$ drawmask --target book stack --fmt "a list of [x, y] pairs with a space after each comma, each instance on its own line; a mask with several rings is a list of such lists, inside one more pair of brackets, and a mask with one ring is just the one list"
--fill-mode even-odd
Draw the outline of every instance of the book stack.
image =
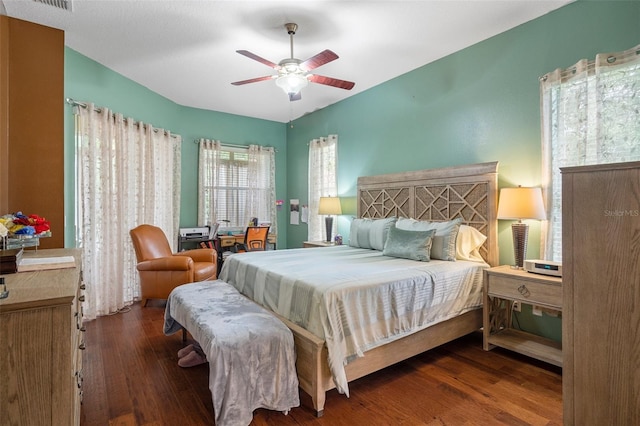
[[21, 261], [23, 252], [23, 248], [16, 249], [0, 250], [0, 273], [4, 274], [15, 273], [18, 271], [18, 266]]
[[42, 257], [30, 257], [22, 258], [18, 265], [18, 272], [23, 272], [58, 269], [73, 268], [76, 266], [74, 256]]

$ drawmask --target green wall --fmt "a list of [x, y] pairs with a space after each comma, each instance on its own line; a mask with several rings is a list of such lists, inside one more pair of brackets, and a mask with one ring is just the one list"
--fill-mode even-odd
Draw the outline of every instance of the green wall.
[[[536, 186], [540, 184], [541, 166], [539, 95], [539, 77], [557, 68], [568, 67], [583, 58], [594, 58], [596, 53], [624, 50], [640, 43], [640, 2], [605, 2], [579, 1], [427, 65], [333, 105], [294, 121], [293, 128], [287, 127], [288, 166], [287, 193], [290, 198], [299, 198], [301, 203], [307, 203], [308, 141], [329, 134], [338, 134], [338, 187], [340, 196], [355, 197], [357, 176], [361, 176], [499, 160], [499, 186]], [[510, 223], [500, 223], [499, 239], [501, 263], [513, 263]], [[307, 234], [307, 225], [289, 225], [288, 247], [300, 246]], [[531, 223], [528, 257], [539, 257], [539, 224]], [[344, 215], [338, 219], [338, 233], [348, 236], [350, 216]], [[355, 206], [352, 197], [348, 203], [355, 215]]]
[[[278, 199], [285, 199], [287, 170], [286, 153], [286, 126], [281, 123], [181, 106], [130, 80], [71, 49], [65, 47], [65, 97], [84, 102], [92, 102], [96, 105], [106, 107], [130, 117], [170, 131], [182, 135], [182, 169], [180, 226], [202, 225], [197, 223], [197, 180], [198, 146], [194, 141], [202, 137], [220, 140], [227, 143], [243, 145], [256, 144], [276, 147], [276, 195]], [[75, 244], [74, 213], [74, 127], [72, 106], [65, 105], [65, 204], [66, 212], [65, 245], [72, 248]], [[286, 239], [286, 216], [280, 212], [278, 216], [278, 245], [285, 247]]]
[[[299, 198], [301, 203], [307, 203], [308, 141], [329, 134], [338, 134], [338, 195], [347, 197], [349, 213], [338, 218], [338, 232], [348, 238], [351, 215], [355, 215], [356, 180], [358, 176], [379, 174], [499, 160], [499, 186], [539, 186], [541, 181], [541, 147], [539, 103], [539, 77], [557, 68], [565, 68], [584, 58], [593, 59], [597, 53], [624, 50], [640, 43], [640, 2], [605, 2], [579, 1], [368, 90], [355, 96], [294, 121], [293, 128], [287, 127], [288, 166], [287, 193], [289, 198]], [[522, 328], [561, 341], [561, 322], [558, 318], [530, 316], [530, 307], [525, 306], [518, 319]], [[499, 223], [500, 264], [513, 264], [510, 222]], [[289, 225], [288, 247], [300, 246], [307, 235], [307, 225]], [[539, 224], [532, 221], [529, 239], [528, 258], [539, 257]]]

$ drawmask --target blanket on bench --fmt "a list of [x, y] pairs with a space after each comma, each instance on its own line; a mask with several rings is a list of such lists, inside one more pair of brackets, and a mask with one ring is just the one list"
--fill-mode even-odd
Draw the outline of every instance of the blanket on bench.
[[291, 408], [299, 406], [298, 380], [295, 368], [295, 352], [292, 333], [280, 320], [263, 308], [244, 297], [232, 286], [220, 280], [181, 285], [174, 289], [168, 298], [165, 310], [164, 333], [169, 335], [186, 328], [203, 349], [209, 363], [210, 374], [209, 381], [217, 426], [232, 425], [247, 425], [252, 421], [254, 409], [263, 408], [287, 413]]

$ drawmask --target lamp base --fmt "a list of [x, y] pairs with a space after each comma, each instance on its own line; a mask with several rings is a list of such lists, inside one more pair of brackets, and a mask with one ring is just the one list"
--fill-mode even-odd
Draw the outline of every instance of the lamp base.
[[332, 239], [333, 216], [326, 216], [325, 219], [326, 232], [326, 236], [327, 240], [326, 241], [330, 243]]
[[514, 257], [515, 263], [511, 268], [518, 269], [523, 269], [524, 259], [526, 255], [528, 236], [528, 230], [529, 226], [527, 224], [520, 222], [512, 224], [512, 231], [514, 251]]

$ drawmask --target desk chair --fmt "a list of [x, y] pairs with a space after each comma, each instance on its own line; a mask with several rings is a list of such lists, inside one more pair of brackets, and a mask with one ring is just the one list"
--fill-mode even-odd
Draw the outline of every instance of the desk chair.
[[234, 252], [239, 253], [243, 252], [260, 251], [266, 250], [267, 244], [267, 240], [270, 226], [248, 226], [245, 231], [244, 243], [235, 243]]
[[137, 258], [137, 267], [140, 277], [142, 306], [145, 306], [148, 299], [167, 299], [170, 293], [175, 287], [187, 283], [215, 279], [217, 274], [217, 257], [215, 249], [197, 249], [184, 251], [177, 253], [172, 253], [167, 239], [161, 228], [144, 224], [130, 230], [130, 234]]

